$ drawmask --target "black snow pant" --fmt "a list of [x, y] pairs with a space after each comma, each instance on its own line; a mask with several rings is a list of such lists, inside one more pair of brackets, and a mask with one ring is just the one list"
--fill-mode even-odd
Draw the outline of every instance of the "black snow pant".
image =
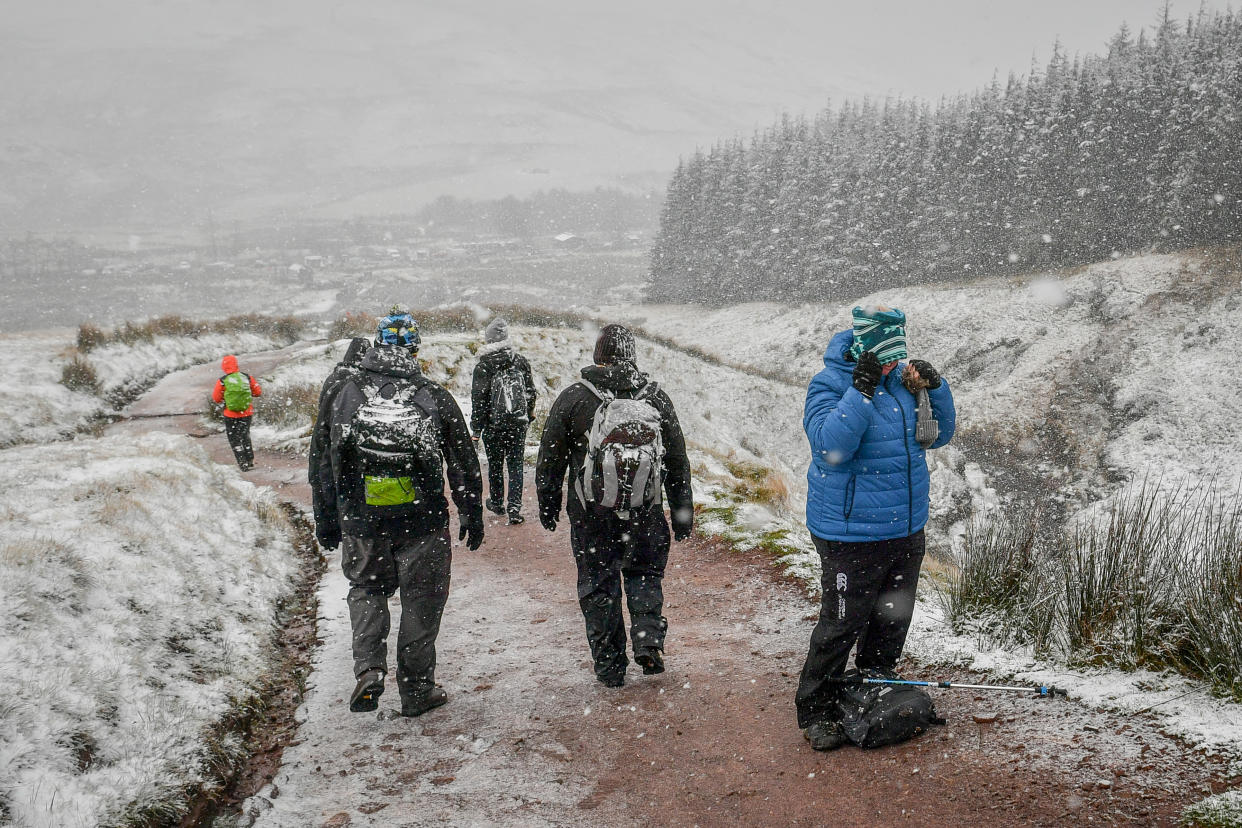
[[226, 435], [236, 461], [241, 469], [246, 470], [253, 467], [253, 451], [250, 434], [252, 416], [235, 417], [224, 417]]
[[603, 680], [623, 676], [628, 664], [622, 606], [623, 588], [630, 615], [630, 638], [636, 654], [646, 649], [663, 651], [667, 622], [662, 614], [663, 604], [662, 580], [667, 563], [670, 541], [669, 528], [662, 509], [652, 509], [626, 520], [610, 515], [602, 517], [592, 516], [582, 523], [571, 522], [571, 543], [578, 574], [578, 595], [596, 675]]
[[401, 613], [397, 642], [397, 680], [402, 699], [418, 699], [433, 689], [436, 660], [435, 642], [449, 591], [451, 564], [450, 536], [446, 529], [426, 535], [366, 538], [344, 536], [342, 546], [342, 568], [351, 585], [348, 600], [353, 636], [352, 643], [355, 678], [374, 668], [387, 673], [387, 640], [390, 630], [389, 597], [400, 589]]
[[822, 562], [820, 618], [811, 636], [808, 654], [795, 697], [799, 727], [838, 717], [836, 703], [839, 686], [830, 680], [844, 673], [851, 648], [857, 643], [855, 665], [858, 669], [892, 673], [903, 650], [913, 612], [919, 573], [925, 546], [924, 531], [906, 537], [872, 542], [837, 542], [811, 536]]
[[527, 430], [525, 426], [486, 431], [482, 436], [488, 467], [489, 500], [499, 508], [505, 503], [504, 473], [507, 469], [509, 481], [507, 512], [511, 515], [520, 514], [522, 501], [525, 441]]

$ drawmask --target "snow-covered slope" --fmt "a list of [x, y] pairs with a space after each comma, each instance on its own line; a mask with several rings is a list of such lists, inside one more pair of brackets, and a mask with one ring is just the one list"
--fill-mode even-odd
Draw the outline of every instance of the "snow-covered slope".
[[[1242, 303], [1238, 271], [1212, 253], [1132, 257], [1063, 273], [953, 285], [892, 289], [858, 299], [858, 304], [890, 304], [907, 312], [912, 355], [932, 361], [952, 383], [959, 413], [958, 447], [988, 472], [1003, 493], [1056, 494], [1078, 503], [1100, 499], [1124, 480], [1162, 474], [1168, 481], [1219, 478], [1232, 486], [1242, 465], [1242, 442], [1236, 438], [1242, 400], [1228, 381], [1227, 359], [1242, 347], [1242, 327], [1233, 322]], [[684, 346], [697, 347], [727, 363], [772, 374], [803, 387], [822, 365], [822, 350], [833, 333], [848, 327], [851, 303], [794, 307], [752, 303], [711, 311], [702, 308], [658, 306], [602, 309], [604, 317], [625, 319]], [[779, 416], [793, 418], [800, 412], [784, 410]]]
[[125, 402], [170, 372], [199, 363], [218, 361], [223, 354], [263, 351], [281, 346], [269, 336], [250, 333], [208, 334], [197, 337], [155, 337], [150, 341], [129, 344], [115, 343], [95, 349], [82, 356], [95, 371], [99, 384], [98, 392], [72, 391], [61, 384], [62, 370], [77, 352], [74, 346], [75, 330], [58, 330], [0, 336], [0, 363], [11, 367], [10, 380], [0, 384], [0, 448], [26, 443], [39, 443], [72, 437], [90, 423], [114, 411], [114, 403]]
[[261, 671], [278, 601], [289, 592], [296, 565], [285, 520], [270, 491], [242, 481], [232, 468], [215, 465], [187, 438], [153, 433], [141, 438], [110, 437], [8, 449], [0, 465], [0, 690], [0, 822], [33, 828], [125, 823], [127, 803], [137, 802], [154, 816], [165, 803], [185, 806], [184, 787], [205, 780], [213, 751], [237, 752], [235, 736], [208, 740], [206, 731], [250, 692]]

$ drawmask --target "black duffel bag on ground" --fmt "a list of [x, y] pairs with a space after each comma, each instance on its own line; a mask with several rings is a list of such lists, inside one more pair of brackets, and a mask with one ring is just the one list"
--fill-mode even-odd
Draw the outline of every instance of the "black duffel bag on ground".
[[842, 677], [838, 700], [838, 705], [842, 730], [852, 743], [863, 748], [872, 748], [901, 743], [922, 734], [934, 725], [942, 725], [947, 722], [937, 714], [931, 696], [920, 687], [883, 684], [864, 684], [862, 678], [893, 678], [893, 676], [858, 672], [852, 669]]

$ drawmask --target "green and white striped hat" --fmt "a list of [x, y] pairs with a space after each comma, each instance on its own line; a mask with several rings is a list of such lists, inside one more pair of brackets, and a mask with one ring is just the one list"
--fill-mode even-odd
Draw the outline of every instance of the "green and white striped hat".
[[903, 312], [894, 308], [884, 310], [874, 306], [866, 308], [860, 306], [853, 309], [852, 314], [854, 341], [850, 349], [850, 353], [856, 361], [864, 351], [874, 352], [881, 365], [906, 358], [907, 354], [905, 328], [906, 318]]

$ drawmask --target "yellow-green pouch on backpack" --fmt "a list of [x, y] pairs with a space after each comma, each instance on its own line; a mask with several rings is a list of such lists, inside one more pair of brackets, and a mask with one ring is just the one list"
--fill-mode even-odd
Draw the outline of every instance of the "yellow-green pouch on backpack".
[[388, 477], [364, 475], [366, 502], [367, 506], [397, 506], [416, 502], [418, 498], [412, 478], [408, 477]]

